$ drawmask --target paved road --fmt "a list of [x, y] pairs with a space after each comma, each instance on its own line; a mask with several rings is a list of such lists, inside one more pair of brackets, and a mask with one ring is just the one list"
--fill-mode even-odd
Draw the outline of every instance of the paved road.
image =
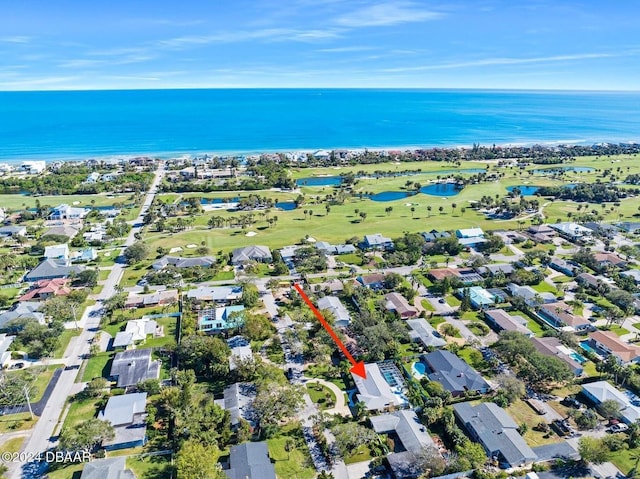
[[[64, 355], [67, 367], [61, 372], [57, 382], [28, 440], [24, 445], [21, 451], [34, 456], [45, 451], [54, 446], [57, 439], [53, 435], [68, 397], [75, 392], [75, 380], [82, 362], [88, 355], [91, 342], [95, 336], [100, 323], [102, 306], [100, 301], [113, 295], [121, 279], [125, 265], [121, 263], [116, 263], [97, 298], [99, 302], [87, 308], [78, 324], [83, 329], [80, 335], [69, 343]], [[157, 170], [149, 192], [146, 197], [139, 216], [133, 223], [141, 225], [144, 216], [154, 197], [164, 172], [164, 165], [162, 162]], [[33, 477], [33, 464], [18, 463], [10, 463], [9, 475], [12, 479], [27, 478]], [[125, 247], [135, 243], [135, 233], [140, 232], [141, 226], [134, 226], [125, 242]]]

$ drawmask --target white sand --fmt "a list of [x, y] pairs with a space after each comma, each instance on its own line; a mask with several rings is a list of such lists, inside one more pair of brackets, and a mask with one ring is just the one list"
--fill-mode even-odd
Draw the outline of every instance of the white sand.
[[174, 247], [170, 249], [169, 253], [175, 253], [183, 251], [183, 248], [179, 247]]
[[195, 244], [189, 244], [185, 246], [187, 247], [186, 248], [192, 249], [197, 248], [197, 245]]
[[250, 231], [246, 233], [245, 236], [250, 237], [256, 236], [258, 232]]

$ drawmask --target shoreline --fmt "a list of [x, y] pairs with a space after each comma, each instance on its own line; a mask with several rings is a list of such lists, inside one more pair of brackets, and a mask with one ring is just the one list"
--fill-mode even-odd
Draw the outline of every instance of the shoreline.
[[[251, 156], [266, 154], [307, 154], [319, 151], [347, 151], [351, 153], [402, 151], [410, 151], [434, 149], [470, 149], [474, 145], [464, 144], [449, 145], [437, 144], [423, 144], [421, 145], [409, 145], [341, 147], [295, 148], [232, 150], [210, 150], [142, 152], [131, 152], [96, 154], [62, 154], [48, 153], [14, 156], [0, 156], [0, 163], [13, 164], [18, 164], [24, 161], [34, 161], [43, 160], [48, 162], [61, 161], [67, 162], [94, 160], [102, 161], [125, 160], [141, 157], [150, 157], [162, 160], [185, 158], [190, 159], [199, 158], [207, 155], [211, 157], [234, 156], [234, 157]], [[593, 146], [603, 144], [640, 144], [640, 139], [630, 140], [603, 140], [572, 139], [568, 140], [526, 140], [502, 143], [484, 142], [477, 142], [480, 147], [519, 148], [538, 146], [549, 148], [561, 146]]]

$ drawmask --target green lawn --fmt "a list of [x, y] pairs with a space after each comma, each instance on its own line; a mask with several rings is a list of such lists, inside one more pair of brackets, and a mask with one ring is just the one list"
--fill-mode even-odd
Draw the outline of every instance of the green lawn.
[[619, 336], [621, 336], [629, 333], [630, 331], [624, 328], [619, 325], [612, 325], [607, 329], [612, 332], [613, 332]]
[[70, 329], [66, 329], [59, 337], [59, 344], [54, 353], [53, 358], [62, 358], [67, 347], [72, 337], [78, 336], [81, 332], [81, 330]]
[[[277, 477], [288, 478], [311, 479], [317, 476], [314, 469], [310, 464], [311, 459], [306, 445], [302, 436], [302, 431], [299, 423], [294, 423], [283, 427], [277, 436], [267, 440], [270, 458], [276, 463], [274, 465]], [[288, 442], [291, 442], [293, 446], [289, 452], [285, 449]]]
[[129, 456], [126, 461], [127, 468], [130, 468], [138, 479], [170, 479], [172, 476], [172, 471], [170, 459], [171, 455], [162, 455], [142, 457], [136, 455], [134, 456]]
[[425, 299], [422, 299], [421, 302], [422, 307], [426, 310], [424, 311], [430, 311], [432, 312], [436, 310], [429, 300]]
[[[530, 447], [535, 447], [560, 442], [562, 441], [556, 434], [552, 432], [548, 434], [533, 430], [533, 426], [544, 421], [543, 416], [539, 415], [529, 406], [523, 400], [517, 400], [505, 409], [518, 425], [527, 424], [528, 430], [523, 436], [525, 440]], [[548, 435], [550, 437], [544, 437]]]
[[545, 281], [543, 281], [536, 285], [533, 285], [532, 288], [539, 293], [543, 293], [548, 292], [555, 294], [558, 292], [556, 288], [549, 284]]
[[23, 442], [25, 441], [26, 437], [16, 437], [7, 440], [0, 445], [0, 453], [14, 453], [19, 451], [22, 446]]
[[623, 449], [618, 451], [612, 452], [610, 460], [617, 468], [621, 470], [625, 477], [630, 477], [629, 475], [631, 471], [636, 465], [636, 457], [640, 452], [640, 448], [636, 448], [634, 449]]
[[0, 194], [0, 203], [6, 209], [14, 209], [21, 210], [25, 208], [34, 208], [36, 204], [36, 200], [39, 200], [40, 204], [54, 206], [64, 203], [71, 205], [78, 201], [77, 206], [92, 207], [91, 201], [94, 200], [93, 206], [110, 206], [119, 202], [130, 203], [130, 194], [114, 195], [109, 199], [106, 194], [84, 195], [39, 196], [37, 197], [32, 196], [15, 194]]
[[[542, 337], [544, 333], [544, 330], [542, 326], [536, 321], [530, 318], [528, 320], [527, 327], [535, 336], [536, 337]], [[526, 318], [527, 316], [523, 314], [522, 316]]]
[[369, 448], [363, 445], [356, 449], [353, 453], [344, 458], [345, 464], [352, 464], [365, 461], [372, 459], [372, 457]]
[[[317, 383], [308, 383], [306, 386], [307, 393], [308, 393], [312, 401], [318, 405], [321, 410], [329, 409], [331, 407], [336, 404], [336, 399], [335, 395], [332, 390], [325, 386], [321, 384]], [[331, 403], [331, 406], [327, 405]]]
[[600, 373], [596, 371], [596, 365], [595, 363], [591, 361], [587, 361], [587, 362], [583, 364], [584, 372], [584, 374], [588, 377], [599, 377]]
[[428, 320], [428, 322], [432, 327], [437, 328], [437, 326], [441, 323], [445, 322], [445, 321], [444, 317], [440, 316], [434, 316]]
[[447, 295], [445, 298], [448, 305], [453, 307], [458, 306], [461, 304], [461, 301], [456, 297], [452, 295]]
[[571, 278], [565, 275], [560, 275], [552, 278], [552, 281], [555, 283], [560, 284], [567, 283], [573, 281], [573, 278]]
[[97, 399], [94, 398], [90, 399], [86, 399], [74, 401], [71, 402], [67, 415], [64, 422], [64, 428], [72, 427], [87, 420], [94, 418], [97, 414], [99, 409], [99, 403], [101, 403], [102, 399]]
[[87, 361], [84, 372], [82, 376], [82, 382], [85, 382], [97, 377], [108, 378], [112, 360], [114, 356], [114, 352], [102, 352], [91, 358]]
[[24, 413], [20, 413], [3, 416], [0, 416], [0, 434], [11, 432], [31, 429], [34, 425], [37, 420], [37, 417], [35, 421], [31, 421], [30, 413], [26, 412]]

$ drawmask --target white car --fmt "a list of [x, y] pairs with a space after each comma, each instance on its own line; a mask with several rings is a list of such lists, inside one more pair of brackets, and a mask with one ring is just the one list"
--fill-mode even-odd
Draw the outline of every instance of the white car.
[[619, 424], [615, 424], [610, 427], [610, 431], [614, 433], [627, 431], [629, 428], [627, 424], [621, 423], [617, 423]]

